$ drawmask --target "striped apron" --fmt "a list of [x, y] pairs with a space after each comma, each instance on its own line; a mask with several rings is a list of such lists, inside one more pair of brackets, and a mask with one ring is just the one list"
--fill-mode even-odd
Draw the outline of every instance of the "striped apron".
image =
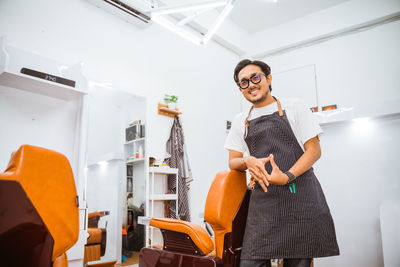
[[[266, 194], [257, 182], [251, 195], [242, 251], [241, 259], [254, 260], [285, 258], [312, 258], [339, 255], [339, 250], [336, 239], [334, 224], [320, 184], [311, 168], [296, 179], [295, 186], [295, 193], [290, 191], [289, 185], [270, 185]], [[275, 113], [259, 117], [248, 122], [248, 133], [245, 139], [251, 155], [257, 158], [263, 158], [273, 154], [275, 161], [282, 172], [288, 171], [304, 153], [297, 140], [292, 130], [286, 115], [277, 100], [279, 110]], [[273, 169], [269, 161], [265, 166], [268, 173]]]

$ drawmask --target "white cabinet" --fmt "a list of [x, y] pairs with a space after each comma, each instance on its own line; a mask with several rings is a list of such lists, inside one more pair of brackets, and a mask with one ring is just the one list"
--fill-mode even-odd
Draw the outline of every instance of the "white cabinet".
[[[126, 216], [124, 221], [123, 219], [123, 224], [129, 227], [129, 226], [134, 225], [133, 219], [133, 207], [140, 208], [142, 204], [145, 204], [145, 197], [144, 192], [146, 176], [146, 166], [147, 158], [145, 155], [145, 138], [143, 137], [126, 142], [124, 146], [125, 153], [126, 167], [126, 203], [125, 208]], [[139, 149], [141, 151], [139, 154]]]
[[[129, 164], [133, 165], [136, 163], [143, 163], [145, 160], [145, 152], [144, 154], [145, 148], [145, 138], [143, 137], [144, 138], [140, 138], [129, 141], [125, 143], [125, 147], [126, 163]], [[141, 152], [139, 151], [142, 150]]]
[[[149, 167], [149, 181], [146, 187], [146, 217], [166, 217], [164, 212], [165, 208], [165, 201], [174, 201], [176, 206], [176, 217], [178, 217], [178, 169], [165, 166], [160, 167]], [[153, 244], [158, 244], [162, 243], [162, 239], [161, 234], [158, 229], [148, 226], [146, 226], [146, 246]], [[168, 192], [168, 175], [176, 175], [176, 182], [175, 186], [176, 190], [176, 194], [172, 194]]]
[[70, 161], [74, 176], [79, 198], [80, 233], [78, 242], [68, 252], [68, 259], [71, 266], [76, 263], [82, 266], [84, 246], [86, 242], [86, 213], [85, 188], [86, 180], [85, 173], [86, 143], [88, 116], [87, 91], [87, 81], [82, 73], [81, 64], [67, 66], [63, 63], [10, 46], [6, 44], [6, 39], [3, 35], [0, 39], [0, 119], [1, 123], [0, 130], [1, 136], [0, 145], [2, 152], [0, 159], [0, 168], [4, 169], [9, 159], [11, 152], [17, 150], [20, 145], [27, 144], [43, 147], [57, 151], [65, 155]]

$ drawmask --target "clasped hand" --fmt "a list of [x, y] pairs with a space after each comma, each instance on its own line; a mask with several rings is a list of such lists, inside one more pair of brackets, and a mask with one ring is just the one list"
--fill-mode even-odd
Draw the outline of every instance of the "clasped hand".
[[[269, 184], [278, 185], [283, 185], [287, 184], [288, 180], [288, 176], [282, 172], [276, 164], [274, 160], [274, 156], [271, 154], [266, 158], [256, 158], [252, 156], [248, 157], [244, 159], [246, 165], [251, 175], [260, 185], [265, 192], [267, 192], [267, 188]], [[266, 171], [265, 166], [266, 162], [271, 162], [272, 170], [270, 174]]]

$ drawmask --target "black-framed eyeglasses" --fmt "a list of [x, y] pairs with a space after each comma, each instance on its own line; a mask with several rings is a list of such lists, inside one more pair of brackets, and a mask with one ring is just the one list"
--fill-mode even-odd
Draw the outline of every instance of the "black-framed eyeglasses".
[[243, 89], [243, 90], [248, 88], [250, 84], [250, 80], [253, 84], [257, 84], [261, 82], [261, 75], [267, 76], [263, 73], [257, 73], [259, 74], [254, 74], [254, 75], [249, 78], [251, 79], [242, 79], [238, 84], [241, 89]]

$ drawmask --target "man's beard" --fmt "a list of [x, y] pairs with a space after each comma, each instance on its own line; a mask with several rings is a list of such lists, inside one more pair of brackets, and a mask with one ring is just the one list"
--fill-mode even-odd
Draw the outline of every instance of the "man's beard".
[[256, 100], [254, 100], [246, 99], [253, 104], [259, 104], [263, 102], [267, 97], [269, 92], [269, 89], [265, 94], [261, 96], [262, 97]]

